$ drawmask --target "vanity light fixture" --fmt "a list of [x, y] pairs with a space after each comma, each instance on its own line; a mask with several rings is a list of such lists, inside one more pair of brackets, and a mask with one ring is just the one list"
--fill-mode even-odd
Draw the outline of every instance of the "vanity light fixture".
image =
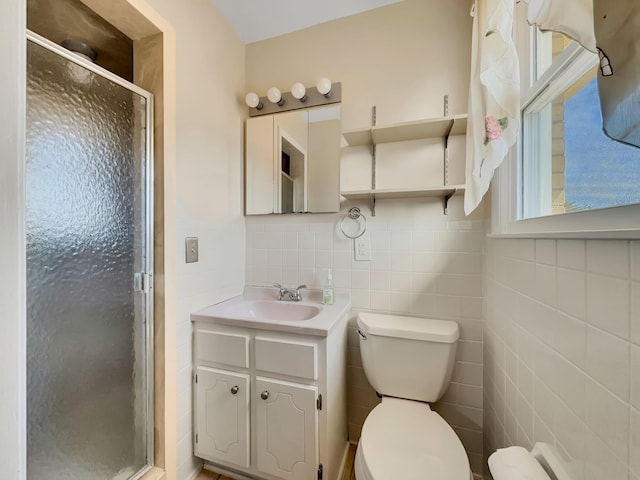
[[246, 103], [249, 107], [254, 108], [257, 110], [262, 110], [263, 106], [262, 102], [261, 102], [259, 97], [256, 93], [252, 92], [250, 92], [246, 95], [245, 99]]
[[301, 83], [297, 82], [292, 85], [291, 89], [291, 93], [293, 97], [302, 102], [306, 101], [308, 97], [307, 95], [305, 86]]
[[331, 82], [328, 78], [324, 77], [320, 79], [319, 79], [316, 86], [319, 93], [323, 95], [327, 98], [331, 96], [332, 92], [332, 84]]
[[280, 106], [284, 105], [285, 102], [279, 89], [275, 87], [272, 87], [268, 90], [267, 95], [269, 101]]
[[285, 112], [300, 109], [304, 109], [333, 104], [341, 102], [341, 82], [332, 83], [327, 77], [319, 79], [315, 87], [306, 87], [302, 82], [295, 82], [292, 86], [290, 92], [282, 92], [276, 87], [269, 88], [266, 96], [261, 97], [257, 94], [253, 92], [247, 93], [245, 99], [246, 103], [249, 107], [249, 117], [266, 115]]

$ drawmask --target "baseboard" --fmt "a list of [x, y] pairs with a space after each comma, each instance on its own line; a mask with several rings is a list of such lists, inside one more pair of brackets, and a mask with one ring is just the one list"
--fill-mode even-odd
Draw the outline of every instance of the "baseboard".
[[344, 450], [343, 455], [338, 472], [339, 472], [337, 478], [340, 479], [344, 476], [343, 475], [345, 469], [349, 451], [350, 446], [350, 442], [347, 442]]
[[186, 480], [195, 480], [203, 467], [202, 465], [199, 467], [193, 472], [188, 476]]

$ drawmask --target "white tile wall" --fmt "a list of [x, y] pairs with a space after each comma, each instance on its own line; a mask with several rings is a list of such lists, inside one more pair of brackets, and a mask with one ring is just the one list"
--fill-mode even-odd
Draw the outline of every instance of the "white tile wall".
[[[484, 447], [487, 455], [499, 447], [517, 444], [530, 448], [536, 441], [552, 443], [570, 463], [573, 479], [640, 479], [640, 312], [637, 299], [640, 295], [640, 241], [574, 240], [536, 240], [490, 239], [486, 242], [484, 360]], [[535, 271], [533, 284], [529, 285], [526, 271]]]
[[322, 288], [328, 269], [332, 268], [336, 291], [351, 294], [353, 308], [350, 323], [348, 350], [348, 395], [349, 435], [352, 440], [358, 440], [364, 419], [379, 400], [365, 378], [361, 362], [355, 320], [358, 311], [367, 310], [454, 320], [459, 323], [461, 334], [452, 384], [445, 396], [435, 407], [455, 429], [467, 449], [474, 471], [482, 472], [482, 284], [482, 272], [484, 245], [483, 221], [462, 220], [461, 203], [455, 201], [449, 217], [443, 216], [439, 203], [433, 202], [428, 208], [428, 215], [418, 215], [422, 209], [407, 203], [403, 212], [385, 212], [384, 204], [379, 203], [376, 218], [365, 208], [372, 245], [372, 261], [356, 262], [353, 258], [353, 244], [338, 231], [337, 224], [341, 217], [337, 215], [247, 217], [247, 283], [251, 285], [268, 285], [279, 283], [289, 286], [305, 283], [309, 288]]

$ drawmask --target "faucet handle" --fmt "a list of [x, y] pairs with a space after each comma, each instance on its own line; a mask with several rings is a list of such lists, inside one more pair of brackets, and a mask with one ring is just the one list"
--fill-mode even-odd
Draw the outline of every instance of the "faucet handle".
[[280, 284], [276, 283], [277, 284], [273, 284], [273, 286], [279, 289], [278, 296], [279, 294], [279, 300], [282, 300], [287, 292], [287, 289], [281, 286]]
[[300, 285], [293, 290], [290, 291], [290, 297], [292, 301], [296, 301], [297, 302], [302, 300], [302, 295], [300, 291], [300, 289], [305, 288], [307, 288], [307, 286], [303, 284], [304, 285]]

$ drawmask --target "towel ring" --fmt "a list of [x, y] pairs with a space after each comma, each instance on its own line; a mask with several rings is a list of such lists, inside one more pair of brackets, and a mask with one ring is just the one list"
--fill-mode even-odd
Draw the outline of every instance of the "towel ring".
[[[348, 238], [352, 239], [356, 239], [362, 236], [366, 231], [367, 225], [367, 221], [365, 216], [363, 215], [358, 207], [352, 207], [342, 218], [340, 222], [340, 228], [343, 234]], [[358, 224], [361, 217], [364, 222], [361, 232], [354, 236], [346, 233], [344, 229], [344, 221], [348, 218], [358, 221]]]

